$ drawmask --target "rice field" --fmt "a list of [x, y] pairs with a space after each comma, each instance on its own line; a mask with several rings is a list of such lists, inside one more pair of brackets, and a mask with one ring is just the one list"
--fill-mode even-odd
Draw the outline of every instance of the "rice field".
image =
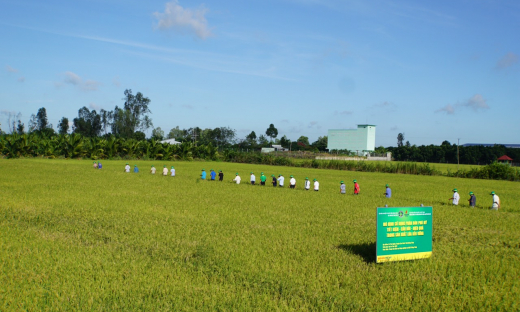
[[[365, 311], [482, 310], [511, 311], [520, 310], [520, 204], [520, 184], [515, 182], [345, 171], [214, 162], [130, 161], [131, 167], [138, 165], [141, 173], [124, 173], [125, 161], [104, 161], [102, 170], [94, 170], [90, 160], [0, 159], [1, 186], [0, 219], [0, 311], [19, 311], [121, 310], [128, 311]], [[375, 263], [376, 207], [387, 206], [433, 206], [433, 254], [431, 259], [380, 264]], [[201, 168], [224, 171], [224, 182], [200, 181]], [[268, 176], [267, 187], [248, 184], [250, 171], [255, 172], [258, 182], [261, 171]], [[302, 190], [305, 177], [320, 181], [320, 192]], [[502, 206], [499, 212], [487, 210], [491, 205], [490, 190], [500, 195]], [[284, 189], [270, 186], [271, 174], [286, 176]], [[461, 198], [460, 205], [454, 208], [449, 201], [453, 188], [458, 188]], [[176, 167], [176, 177], [162, 176], [160, 172], [164, 165]], [[477, 195], [477, 209], [467, 208], [468, 191]], [[359, 196], [352, 196], [352, 179], [357, 179], [362, 190]], [[287, 188], [290, 174], [298, 180], [296, 190]], [[392, 187], [393, 196], [389, 200], [383, 196], [387, 182]], [[341, 180], [347, 184], [347, 195], [338, 194]], [[237, 171], [243, 179], [239, 186], [231, 181]], [[159, 170], [154, 176], [148, 173], [152, 164]]]

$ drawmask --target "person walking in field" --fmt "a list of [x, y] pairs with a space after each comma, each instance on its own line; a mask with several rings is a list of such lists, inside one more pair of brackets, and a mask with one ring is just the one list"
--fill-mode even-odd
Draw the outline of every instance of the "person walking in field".
[[457, 189], [455, 189], [457, 188], [453, 189], [453, 197], [448, 200], [452, 200], [452, 204], [456, 206], [458, 205], [460, 198], [460, 196]]
[[224, 174], [223, 174], [222, 170], [219, 170], [219, 175], [218, 173], [219, 177], [219, 181], [222, 182], [224, 178]]
[[216, 179], [216, 173], [212, 168], [210, 171], [210, 179], [211, 181], [215, 181]]
[[202, 169], [201, 178], [202, 180], [206, 180], [207, 173], [206, 173], [205, 169]]
[[353, 181], [354, 185], [354, 195], [359, 195], [360, 189], [360, 187], [358, 183], [357, 184], [357, 180], [354, 179]]
[[468, 201], [469, 203], [470, 208], [475, 208], [476, 204], [476, 198], [473, 192], [469, 192], [470, 197]]
[[175, 177], [176, 172], [174, 168], [174, 166], [171, 166], [170, 172], [171, 176], [171, 177]]
[[267, 177], [265, 176], [263, 172], [261, 172], [260, 181], [261, 181], [260, 184], [264, 186], [265, 186], [266, 181]]
[[236, 175], [234, 179], [232, 180], [235, 182], [237, 183], [235, 184], [240, 184], [241, 180], [241, 178], [237, 172]]
[[98, 169], [102, 169], [102, 165], [99, 161], [98, 164]]
[[314, 183], [314, 191], [319, 191], [319, 181], [318, 183], [317, 179], [313, 179]]
[[284, 185], [284, 176], [281, 174], [280, 174], [277, 180], [280, 187], [283, 187]]
[[130, 167], [128, 163], [126, 163], [125, 167], [124, 172], [129, 173], [130, 173]]
[[166, 166], [167, 165], [164, 165], [163, 170], [163, 176], [167, 176], [168, 174], [168, 170]]
[[306, 191], [307, 189], [307, 191], [311, 189], [310, 188], [311, 184], [309, 179], [307, 176], [305, 179], [304, 186]]
[[346, 184], [345, 186], [344, 181], [341, 181], [340, 184], [340, 194], [346, 194]]
[[274, 174], [270, 176], [272, 177], [272, 183], [273, 187], [276, 187], [277, 185], [277, 180]]
[[256, 181], [256, 178], [254, 174], [252, 173], [254, 172], [251, 172], [250, 177], [250, 181], [251, 185], [254, 185]]
[[296, 180], [292, 174], [290, 177], [290, 187], [291, 189], [295, 189], [296, 185]]
[[151, 169], [150, 170], [151, 174], [155, 175], [154, 174], [156, 173], [156, 169], [153, 164], [152, 166], [151, 164]]
[[386, 190], [384, 194], [386, 198], [391, 198], [392, 192], [389, 186], [389, 184], [386, 184]]
[[94, 161], [93, 164], [93, 168], [96, 169], [97, 169], [97, 162]]
[[493, 191], [491, 193], [493, 200], [491, 210], [496, 210], [498, 211], [500, 207], [500, 200], [498, 195]]
[[139, 169], [138, 169], [137, 165], [134, 165], [134, 173], [139, 173]]

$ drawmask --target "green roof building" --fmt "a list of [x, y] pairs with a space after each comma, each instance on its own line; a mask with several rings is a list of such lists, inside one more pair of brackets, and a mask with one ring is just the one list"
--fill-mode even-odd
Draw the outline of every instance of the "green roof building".
[[374, 125], [362, 124], [357, 126], [357, 129], [328, 129], [328, 141], [327, 148], [329, 151], [336, 150], [348, 150], [359, 155], [366, 155], [368, 151], [375, 151], [375, 138], [376, 126]]

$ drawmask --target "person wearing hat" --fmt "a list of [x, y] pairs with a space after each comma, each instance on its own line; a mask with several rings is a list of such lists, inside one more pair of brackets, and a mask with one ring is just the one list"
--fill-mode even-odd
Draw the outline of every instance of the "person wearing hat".
[[386, 198], [391, 198], [391, 190], [388, 183], [387, 185], [386, 183], [386, 190], [384, 194]]
[[125, 167], [124, 172], [129, 173], [130, 171], [130, 167], [128, 163], [126, 163]]
[[235, 182], [237, 183], [235, 184], [240, 184], [241, 180], [241, 178], [237, 172], [236, 175], [234, 179], [232, 180]]
[[492, 195], [493, 200], [492, 207], [489, 209], [498, 211], [498, 210], [500, 207], [500, 200], [498, 196], [493, 190], [490, 194], [491, 195]]
[[310, 190], [310, 184], [311, 184], [309, 179], [307, 176], [305, 179], [304, 186], [305, 190]]
[[151, 164], [151, 171], [150, 169], [151, 174], [155, 174], [156, 173], [156, 169], [153, 164], [152, 166]]
[[168, 174], [168, 170], [166, 166], [167, 165], [164, 165], [163, 170], [163, 176], [167, 176]]
[[317, 179], [313, 179], [314, 183], [314, 191], [319, 191], [319, 181], [318, 183]]
[[459, 193], [458, 195], [458, 191], [455, 187], [455, 189], [453, 189], [453, 197], [448, 200], [452, 200], [452, 204], [454, 205], [458, 205], [460, 197]]
[[341, 180], [340, 185], [340, 194], [346, 194], [346, 187], [343, 180], [342, 182]]
[[224, 177], [224, 175], [222, 171], [223, 170], [219, 170], [219, 175], [218, 173], [219, 177], [219, 181], [222, 182]]
[[212, 168], [210, 171], [210, 179], [211, 181], [215, 181], [216, 177], [216, 173]]
[[256, 178], [254, 174], [253, 173], [252, 171], [250, 174], [250, 181], [251, 185], [254, 185], [256, 181]]
[[98, 169], [102, 169], [102, 165], [99, 161], [98, 164]]
[[260, 181], [261, 181], [260, 184], [264, 186], [265, 186], [266, 181], [267, 177], [265, 176], [263, 172], [261, 172]]
[[473, 192], [469, 192], [470, 197], [468, 201], [469, 203], [470, 208], [475, 208], [476, 204], [476, 198]]
[[205, 170], [206, 169], [202, 169], [201, 178], [202, 180], [206, 180], [206, 176], [207, 174]]
[[139, 171], [138, 167], [136, 166], [138, 165], [134, 165], [134, 173], [138, 173]]
[[276, 187], [277, 185], [277, 180], [274, 174], [270, 176], [272, 177], [272, 183], [273, 187]]
[[283, 187], [284, 185], [284, 176], [281, 174], [279, 174], [279, 176], [277, 180], [280, 187]]
[[172, 167], [171, 165], [170, 174], [171, 172], [171, 177], [175, 177], [176, 172], [173, 165]]
[[354, 179], [353, 181], [354, 185], [354, 195], [359, 195], [360, 188], [358, 182], [357, 184], [357, 180]]
[[93, 164], [93, 168], [96, 169], [97, 169], [97, 166], [98, 168], [97, 162], [94, 161]]
[[292, 174], [290, 177], [290, 188], [295, 189], [296, 184], [296, 180]]

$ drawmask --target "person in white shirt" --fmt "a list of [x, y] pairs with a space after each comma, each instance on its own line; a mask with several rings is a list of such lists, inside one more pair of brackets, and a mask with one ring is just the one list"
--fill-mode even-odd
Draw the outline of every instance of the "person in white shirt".
[[166, 166], [167, 165], [164, 165], [163, 170], [163, 176], [167, 176], [168, 174], [168, 170]]
[[454, 189], [453, 190], [453, 197], [448, 200], [452, 200], [452, 204], [454, 205], [458, 205], [460, 197], [460, 194], [459, 196], [458, 192], [456, 188]]
[[252, 185], [254, 185], [256, 180], [256, 178], [254, 174], [253, 173], [252, 171], [251, 174], [250, 181]]
[[319, 181], [318, 183], [317, 179], [313, 179], [314, 183], [314, 191], [319, 191]]
[[171, 166], [171, 171], [170, 169], [171, 175], [171, 177], [175, 177], [175, 170], [173, 166]]
[[493, 190], [491, 193], [493, 200], [492, 207], [489, 209], [494, 210], [498, 210], [500, 207], [500, 200], [498, 196]]
[[235, 184], [240, 184], [241, 180], [241, 178], [238, 173], [236, 173], [236, 177], [232, 180], [235, 182], [237, 183]]
[[280, 174], [277, 180], [280, 187], [283, 187], [284, 185], [284, 179], [283, 175]]
[[129, 173], [131, 168], [130, 167], [128, 163], [127, 162], [124, 170], [126, 173]]
[[152, 173], [150, 174], [155, 174], [156, 173], [156, 169], [152, 164], [151, 168], [150, 172]]
[[296, 185], [296, 179], [292, 176], [294, 175], [289, 176], [291, 177], [290, 182], [290, 188], [294, 189]]
[[304, 184], [305, 190], [309, 190], [310, 188], [311, 183], [310, 182], [308, 177], [305, 178], [305, 182]]

